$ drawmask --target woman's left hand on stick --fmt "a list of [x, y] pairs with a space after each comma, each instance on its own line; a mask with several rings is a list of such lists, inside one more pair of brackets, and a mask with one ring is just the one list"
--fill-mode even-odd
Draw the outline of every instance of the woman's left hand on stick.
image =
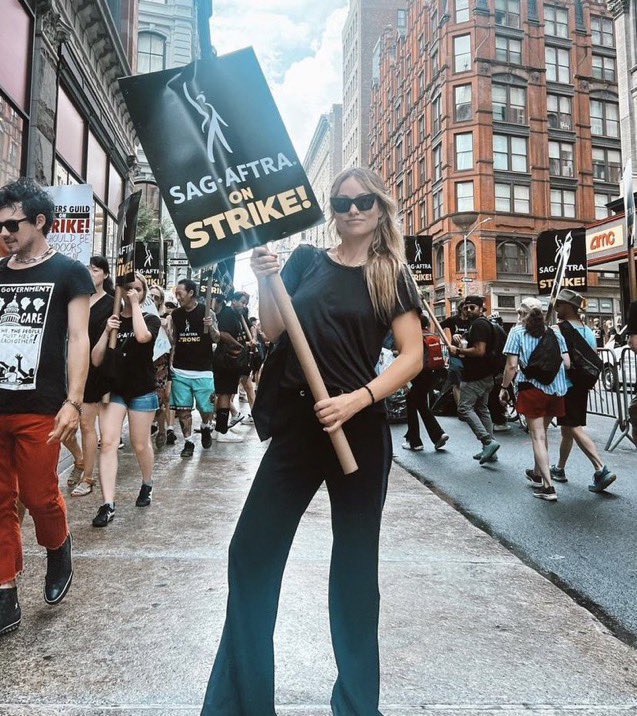
[[365, 406], [362, 401], [362, 397], [355, 393], [346, 393], [341, 395], [323, 400], [317, 402], [314, 407], [315, 412], [320, 423], [324, 426], [324, 430], [329, 433], [333, 433], [338, 429]]

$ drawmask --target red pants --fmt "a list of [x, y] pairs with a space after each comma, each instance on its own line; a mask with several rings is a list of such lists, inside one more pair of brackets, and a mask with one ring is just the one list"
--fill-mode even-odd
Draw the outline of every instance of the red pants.
[[49, 549], [57, 549], [63, 544], [69, 531], [66, 515], [66, 506], [58, 485], [57, 467], [60, 449], [59, 441], [47, 445], [48, 434], [53, 430], [54, 415], [20, 414], [6, 415], [0, 414], [0, 584], [13, 580], [23, 567], [21, 531], [16, 504], [18, 497], [28, 510], [35, 524], [36, 536], [39, 544]]

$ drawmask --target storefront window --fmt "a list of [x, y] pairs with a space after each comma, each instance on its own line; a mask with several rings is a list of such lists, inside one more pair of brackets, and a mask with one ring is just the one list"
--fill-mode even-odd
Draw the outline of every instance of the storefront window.
[[104, 254], [108, 261], [111, 267], [111, 271], [114, 277], [115, 268], [116, 250], [117, 224], [114, 219], [110, 215], [107, 217], [106, 228], [106, 242]]
[[58, 99], [58, 109], [56, 129], [56, 150], [64, 159], [68, 166], [82, 177], [84, 169], [83, 164], [85, 150], [85, 131], [86, 123], [82, 116], [63, 89], [60, 89]]
[[55, 170], [54, 185], [76, 185], [80, 183], [63, 163], [56, 159], [55, 166]]
[[0, 39], [0, 47], [2, 47], [2, 62], [0, 62], [0, 85], [18, 106], [24, 111], [28, 111], [30, 59], [32, 32], [32, 17], [19, 0], [4, 0], [1, 4]]
[[105, 201], [107, 197], [107, 174], [108, 160], [105, 152], [93, 134], [89, 130], [88, 137], [87, 174], [87, 183], [91, 185], [94, 193], [99, 199]]
[[22, 162], [22, 147], [24, 123], [21, 117], [2, 94], [0, 94], [0, 187], [20, 177]]
[[109, 178], [108, 207], [113, 214], [117, 214], [118, 208], [123, 199], [123, 187], [124, 183], [122, 177], [117, 171], [113, 164], [110, 164]]

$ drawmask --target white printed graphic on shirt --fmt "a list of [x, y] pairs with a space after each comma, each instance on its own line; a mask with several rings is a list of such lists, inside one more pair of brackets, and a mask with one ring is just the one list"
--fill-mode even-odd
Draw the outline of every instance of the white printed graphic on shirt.
[[40, 360], [43, 338], [50, 302], [54, 287], [53, 283], [21, 284], [0, 284], [0, 389], [17, 391], [22, 390], [33, 390], [37, 388], [37, 377]]

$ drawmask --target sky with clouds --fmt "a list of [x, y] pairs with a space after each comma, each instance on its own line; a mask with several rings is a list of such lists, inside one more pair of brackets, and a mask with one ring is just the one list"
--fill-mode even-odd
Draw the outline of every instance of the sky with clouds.
[[348, 0], [215, 0], [211, 29], [212, 42], [219, 55], [251, 45], [254, 47], [299, 157], [303, 160], [320, 115], [330, 110], [332, 104], [342, 102], [342, 58], [341, 33], [347, 13]]

